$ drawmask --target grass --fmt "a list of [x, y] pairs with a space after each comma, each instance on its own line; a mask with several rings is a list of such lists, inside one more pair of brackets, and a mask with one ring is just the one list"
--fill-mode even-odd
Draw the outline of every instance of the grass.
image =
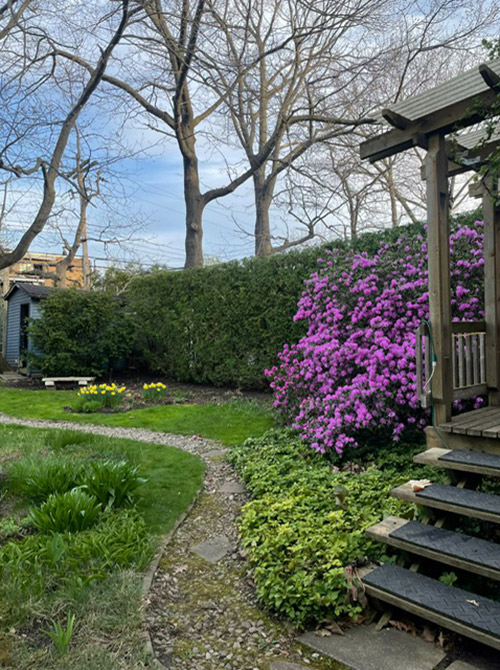
[[[8, 580], [3, 580], [0, 602], [0, 667], [35, 670], [78, 669], [89, 666], [94, 670], [112, 670], [148, 667], [141, 631], [142, 622], [141, 597], [142, 574], [136, 569], [116, 570], [102, 581], [88, 581], [77, 573], [69, 575], [57, 588], [49, 588], [41, 595], [35, 592], [30, 579], [26, 595]], [[8, 472], [10, 464], [17, 460], [34, 457], [52, 457], [93, 460], [106, 459], [127, 459], [136, 464], [147, 481], [138, 491], [135, 509], [146, 522], [153, 546], [157, 546], [160, 537], [171, 529], [176, 520], [192, 500], [203, 479], [204, 466], [197, 457], [171, 447], [85, 434], [75, 431], [28, 429], [15, 426], [0, 426], [0, 465]], [[74, 638], [67, 654], [60, 655], [42, 630], [50, 627], [51, 620], [64, 624], [70, 611], [76, 618]], [[16, 519], [25, 515], [26, 504], [9, 489], [9, 480], [0, 495], [0, 517]]]
[[57, 421], [70, 421], [115, 427], [144, 428], [157, 431], [188, 435], [196, 435], [220, 441], [226, 445], [242, 443], [247, 437], [263, 435], [274, 423], [270, 409], [266, 404], [242, 400], [237, 400], [220, 404], [180, 404], [149, 407], [128, 412], [107, 414], [98, 413], [88, 414], [77, 414], [68, 412], [64, 408], [71, 405], [77, 393], [73, 391], [52, 391], [44, 390], [36, 391], [0, 388], [0, 411], [14, 417], [52, 420]]

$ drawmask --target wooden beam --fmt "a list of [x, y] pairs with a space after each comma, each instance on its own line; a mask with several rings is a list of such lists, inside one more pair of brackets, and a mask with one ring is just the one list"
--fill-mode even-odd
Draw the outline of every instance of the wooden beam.
[[486, 335], [486, 374], [490, 405], [500, 405], [500, 399], [500, 208], [498, 202], [498, 175], [492, 171], [483, 178], [483, 199], [482, 203], [484, 226], [484, 284]]
[[464, 127], [473, 125], [484, 120], [478, 108], [479, 103], [486, 105], [497, 101], [497, 92], [489, 88], [479, 94], [471, 95], [458, 102], [454, 103], [428, 115], [423, 119], [412, 120], [412, 124], [405, 129], [394, 129], [363, 142], [360, 146], [360, 155], [362, 159], [369, 159], [373, 162], [394, 155], [414, 146], [416, 141], [420, 135], [428, 135], [436, 133], [445, 134], [452, 132], [459, 121]]
[[435, 134], [429, 137], [429, 147], [426, 159], [428, 243], [429, 309], [435, 353], [438, 359], [432, 381], [433, 408], [436, 424], [444, 423], [450, 420], [453, 397], [452, 350], [452, 334], [449, 243], [449, 197], [447, 173], [448, 161], [444, 136], [440, 134]]
[[484, 189], [482, 183], [479, 181], [469, 184], [468, 192], [470, 198], [482, 198], [484, 195]]
[[486, 64], [481, 64], [479, 67], [479, 72], [484, 81], [485, 81], [486, 85], [493, 89], [497, 89], [500, 84], [500, 76]]
[[381, 112], [382, 117], [386, 120], [389, 124], [398, 129], [404, 130], [411, 126], [411, 121], [407, 118], [400, 114], [394, 111], [389, 108], [384, 108]]

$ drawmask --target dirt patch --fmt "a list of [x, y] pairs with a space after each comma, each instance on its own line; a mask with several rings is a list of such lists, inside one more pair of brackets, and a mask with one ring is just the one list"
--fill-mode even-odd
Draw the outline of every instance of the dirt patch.
[[[118, 385], [125, 385], [128, 391], [132, 393], [137, 402], [142, 401], [142, 388], [144, 383], [162, 382], [167, 386], [168, 394], [164, 404], [180, 403], [193, 404], [205, 404], [227, 402], [237, 399], [245, 398], [259, 402], [268, 403], [271, 395], [265, 391], [241, 391], [237, 389], [221, 388], [213, 386], [190, 384], [173, 381], [160, 376], [123, 374], [112, 379]], [[27, 390], [42, 390], [46, 388], [39, 378], [23, 377], [16, 381], [5, 381], [2, 386]], [[57, 390], [77, 390], [79, 385], [63, 385]], [[96, 383], [103, 383], [111, 380], [97, 378]]]

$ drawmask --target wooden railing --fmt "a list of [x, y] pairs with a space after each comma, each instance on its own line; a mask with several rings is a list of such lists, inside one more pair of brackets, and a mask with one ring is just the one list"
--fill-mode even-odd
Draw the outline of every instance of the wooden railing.
[[[453, 399], [463, 399], [487, 393], [485, 351], [485, 321], [452, 323], [452, 354], [453, 376]], [[425, 325], [421, 323], [416, 333], [416, 359], [417, 393], [420, 404], [424, 407], [428, 407], [430, 403], [433, 366], [429, 334]]]

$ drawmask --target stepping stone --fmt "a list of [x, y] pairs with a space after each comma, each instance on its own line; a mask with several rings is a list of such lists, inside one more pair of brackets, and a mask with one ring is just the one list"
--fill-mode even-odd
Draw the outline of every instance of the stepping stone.
[[373, 626], [359, 625], [347, 631], [344, 636], [334, 635], [327, 637], [319, 637], [313, 632], [305, 633], [298, 638], [299, 642], [345, 665], [354, 670], [431, 670], [446, 657], [442, 650], [435, 649], [434, 645], [395, 629], [384, 629], [378, 633]]
[[216, 536], [191, 548], [191, 551], [195, 553], [210, 563], [215, 563], [221, 559], [234, 549], [234, 547], [226, 536], [220, 535], [222, 536]]
[[213, 449], [208, 451], [207, 451], [205, 455], [210, 458], [216, 458], [225, 456], [227, 454], [227, 450], [225, 449]]
[[222, 485], [219, 489], [219, 493], [227, 494], [231, 494], [244, 493], [246, 489], [243, 484], [238, 481], [232, 480], [228, 480], [222, 484]]
[[313, 666], [308, 666], [300, 665], [293, 663], [281, 661], [276, 661], [271, 664], [270, 670], [314, 670]]

